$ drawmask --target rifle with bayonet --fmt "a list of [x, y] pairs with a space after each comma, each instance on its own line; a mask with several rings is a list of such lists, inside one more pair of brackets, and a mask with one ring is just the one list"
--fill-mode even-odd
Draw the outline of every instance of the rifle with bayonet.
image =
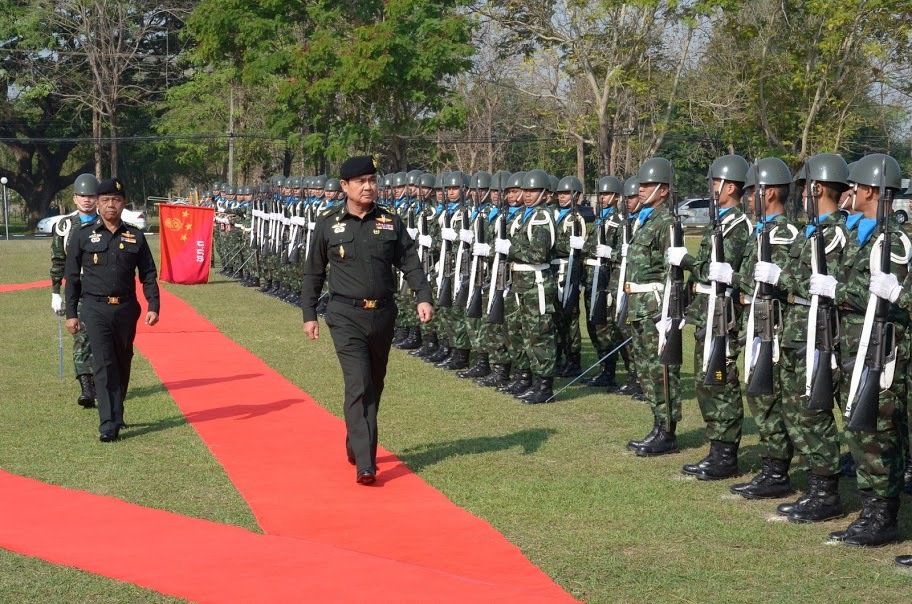
[[[870, 294], [869, 301], [844, 416], [847, 429], [870, 433], [876, 432], [881, 390], [888, 388], [892, 385], [892, 375], [884, 375], [897, 358], [895, 327], [889, 320], [891, 301]], [[886, 274], [891, 272], [892, 237], [889, 226], [890, 212], [892, 205], [892, 189], [886, 188], [886, 156], [881, 165], [881, 181], [877, 212], [877, 219], [879, 232], [880, 271]]]
[[[810, 410], [829, 410], [833, 408], [837, 388], [833, 373], [835, 343], [837, 339], [836, 312], [832, 299], [825, 296], [812, 295], [808, 320], [809, 332], [807, 342], [806, 361], [807, 365], [806, 382], [806, 408]], [[816, 191], [816, 182], [810, 180], [811, 170], [807, 165], [807, 204], [810, 221], [814, 227], [811, 238], [812, 273], [827, 276], [826, 242], [820, 223], [818, 201]]]
[[[571, 247], [568, 258], [563, 289], [563, 297], [562, 301], [564, 310], [569, 311], [579, 306], [579, 288], [581, 273], [580, 251]], [[578, 208], [578, 200], [580, 193], [576, 191], [571, 191], [571, 209], [567, 220], [571, 221], [571, 228], [570, 232], [572, 237], [583, 237], [580, 225], [581, 219]]]
[[[441, 308], [449, 308], [453, 306], [453, 288], [454, 270], [451, 246], [451, 242], [442, 237], [440, 262], [441, 268], [437, 299], [437, 306]], [[443, 230], [451, 229], [452, 219], [452, 204], [448, 199], [444, 198], [444, 207]]]
[[[726, 295], [727, 285], [721, 281], [712, 281], [711, 286], [713, 291], [709, 292], [706, 333], [704, 337], [703, 360], [704, 386], [723, 386], [727, 380], [727, 362], [729, 346], [729, 339], [728, 335], [734, 321], [734, 310], [731, 298]], [[711, 242], [712, 252], [712, 261], [721, 263], [725, 262], [724, 245], [724, 232], [719, 205], [721, 189], [724, 184], [724, 179], [716, 190], [712, 185], [711, 173], [709, 179], [710, 188], [709, 211], [712, 230]]]
[[[754, 351], [753, 342], [748, 341], [745, 352], [755, 355], [745, 368], [747, 377], [747, 393], [752, 396], [771, 395], [774, 391], [774, 380], [773, 373], [775, 340], [781, 321], [781, 312], [778, 299], [773, 298], [773, 285], [763, 282], [757, 282], [752, 301], [749, 324], [752, 320], [759, 340], [759, 346]], [[772, 251], [770, 237], [771, 225], [765, 220], [766, 206], [766, 185], [757, 183], [754, 194], [755, 214], [761, 226], [758, 236], [758, 259], [763, 262], [772, 263]]]
[[627, 247], [632, 239], [633, 234], [632, 230], [633, 226], [628, 211], [626, 198], [622, 195], [616, 205], [617, 210], [621, 223], [621, 229], [622, 243], [620, 251], [622, 255], [619, 270], [618, 286], [615, 298], [615, 321], [617, 326], [622, 327], [626, 326], [629, 297], [625, 289], [628, 263], [626, 253], [623, 252]]
[[[470, 284], [470, 269], [471, 263], [467, 257], [471, 250], [469, 244], [462, 239], [462, 231], [467, 229], [471, 225], [466, 223], [471, 220], [472, 208], [464, 196], [460, 208], [461, 216], [460, 225], [459, 242], [456, 256], [458, 272], [458, 282], [454, 304], [459, 307], [466, 308], [468, 303]], [[473, 204], [477, 210], [479, 202], [478, 196], [479, 190], [476, 186], [475, 190], [476, 194]]]
[[[589, 320], [594, 325], [600, 326], [608, 324], [608, 288], [610, 284], [610, 266], [607, 259], [597, 256], [593, 274], [593, 281], [591, 285], [589, 311]], [[600, 209], [595, 223], [596, 233], [596, 250], [600, 249], [605, 244], [605, 210]]]
[[[660, 357], [661, 364], [665, 366], [672, 365], [681, 365], [683, 361], [683, 345], [681, 324], [684, 318], [684, 272], [682, 268], [674, 265], [669, 265], [669, 289], [666, 293], [667, 299], [667, 308], [662, 316], [663, 326], [666, 330]], [[684, 246], [682, 221], [678, 210], [673, 181], [669, 186], [669, 204], [673, 220], [670, 235], [670, 242], [672, 247], [680, 247]]]
[[[492, 324], [503, 324], [505, 315], [504, 300], [507, 284], [509, 263], [506, 255], [495, 252], [492, 267], [492, 282], [489, 289], [488, 316], [488, 322]], [[501, 204], [496, 219], [496, 239], [507, 239], [507, 218], [509, 214], [509, 208], [501, 188], [500, 200]]]
[[[471, 282], [472, 286], [466, 313], [467, 318], [477, 319], [483, 316], [483, 295], [484, 285], [487, 279], [486, 271], [487, 267], [487, 259], [481, 256], [473, 255], [471, 274]], [[474, 222], [474, 241], [478, 244], [485, 244], [486, 221], [479, 201], [477, 205]]]

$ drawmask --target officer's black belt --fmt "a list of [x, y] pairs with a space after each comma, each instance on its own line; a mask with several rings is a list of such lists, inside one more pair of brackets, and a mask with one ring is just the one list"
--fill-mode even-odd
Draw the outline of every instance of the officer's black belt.
[[332, 294], [331, 301], [337, 301], [356, 308], [379, 309], [383, 308], [392, 303], [392, 299], [356, 299], [350, 298], [336, 294]]
[[82, 298], [105, 304], [116, 305], [127, 303], [136, 299], [135, 295], [129, 294], [114, 296], [103, 296], [88, 294], [82, 294]]

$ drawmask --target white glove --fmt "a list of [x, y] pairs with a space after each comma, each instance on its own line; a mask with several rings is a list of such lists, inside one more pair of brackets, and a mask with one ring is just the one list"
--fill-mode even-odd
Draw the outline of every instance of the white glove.
[[603, 244], [596, 245], [596, 257], [604, 259], [610, 259], [613, 251], [611, 247], [607, 245]]
[[828, 275], [813, 274], [810, 279], [810, 285], [809, 290], [812, 295], [824, 296], [830, 298], [835, 298], [836, 287], [838, 282], [835, 277]]
[[733, 275], [733, 270], [730, 264], [726, 262], [711, 262], [709, 267], [708, 276], [710, 281], [722, 282], [726, 284], [731, 284]]
[[430, 235], [420, 235], [418, 238], [419, 245], [425, 248], [429, 248], [432, 247], [432, 239]]
[[500, 254], [508, 255], [511, 247], [511, 241], [507, 239], [497, 239], [495, 242], [495, 251]]
[[57, 293], [52, 293], [51, 307], [54, 312], [58, 314], [62, 312], [63, 308], [63, 304], [61, 295]]
[[683, 259], [687, 254], [687, 248], [683, 247], [669, 247], [666, 252], [666, 259], [670, 265], [676, 266], [680, 266]]
[[878, 271], [872, 273], [869, 286], [870, 292], [880, 298], [891, 302], [895, 302], [901, 293], [902, 289], [895, 275]]
[[442, 238], [447, 241], [452, 242], [456, 241], [458, 237], [458, 233], [454, 229], [450, 228], [442, 228]]
[[472, 230], [462, 229], [459, 233], [459, 238], [461, 242], [468, 244], [472, 244], [474, 240], [474, 233]]
[[313, 230], [314, 230], [316, 226], [316, 222], [312, 221], [313, 222], [308, 222], [308, 229], [312, 231]]
[[489, 244], [481, 243], [475, 243], [473, 247], [473, 255], [478, 256], [486, 257], [490, 255], [491, 246]]
[[[659, 334], [663, 334], [667, 333], [671, 329], [673, 324], [675, 320], [669, 317], [664, 319], [665, 320], [660, 319], [656, 324], [656, 328]], [[686, 322], [683, 318], [680, 322], [679, 329], [683, 329]]]
[[584, 238], [580, 236], [570, 236], [569, 240], [570, 248], [574, 250], [582, 250], [584, 246]]
[[625, 243], [623, 244], [622, 245], [621, 252], [621, 256], [623, 257], [627, 257], [629, 248], [629, 244]]
[[777, 264], [762, 261], [758, 261], [755, 267], [754, 280], [772, 285], [777, 285], [781, 272], [781, 268], [776, 265]]
[[409, 235], [413, 240], [417, 238], [418, 234], [418, 229], [416, 228], [406, 228], [406, 230]]

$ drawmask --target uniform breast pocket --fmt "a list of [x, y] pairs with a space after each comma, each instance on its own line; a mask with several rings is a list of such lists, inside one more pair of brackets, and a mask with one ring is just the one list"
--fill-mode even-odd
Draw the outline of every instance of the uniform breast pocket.
[[376, 258], [391, 262], [393, 260], [397, 238], [395, 230], [389, 229], [381, 228], [374, 231], [371, 246], [372, 255]]
[[328, 253], [331, 260], [339, 262], [354, 260], [356, 256], [355, 253], [354, 238], [352, 233], [343, 231], [339, 233], [331, 233], [328, 242]]
[[83, 253], [83, 264], [86, 265], [102, 266], [107, 265], [108, 256], [106, 246], [101, 243], [90, 243], [85, 246]]

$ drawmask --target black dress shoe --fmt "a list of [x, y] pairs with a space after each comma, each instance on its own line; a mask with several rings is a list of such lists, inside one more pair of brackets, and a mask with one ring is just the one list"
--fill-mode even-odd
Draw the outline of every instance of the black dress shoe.
[[118, 434], [116, 430], [107, 430], [102, 432], [101, 432], [99, 436], [99, 440], [106, 443], [111, 442], [118, 440]]
[[357, 471], [356, 483], [363, 485], [370, 485], [374, 483], [376, 479], [376, 471], [371, 468], [369, 469], [365, 469]]
[[895, 558], [895, 563], [899, 566], [906, 568], [912, 568], [912, 555], [900, 555]]

